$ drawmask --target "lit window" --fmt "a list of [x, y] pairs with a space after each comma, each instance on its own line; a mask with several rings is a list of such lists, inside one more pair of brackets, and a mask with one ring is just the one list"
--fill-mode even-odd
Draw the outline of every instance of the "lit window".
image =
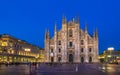
[[8, 46], [8, 43], [6, 42], [2, 42], [2, 46]]
[[26, 51], [29, 51], [30, 53], [31, 49], [27, 48], [23, 49]]

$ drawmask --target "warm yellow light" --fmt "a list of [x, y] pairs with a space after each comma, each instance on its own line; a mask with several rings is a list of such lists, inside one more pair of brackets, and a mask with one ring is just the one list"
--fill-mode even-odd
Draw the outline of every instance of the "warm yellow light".
[[111, 55], [106, 56], [109, 57], [111, 57]]
[[118, 56], [117, 58], [119, 58]]
[[28, 48], [25, 48], [25, 51], [29, 51], [28, 52], [32, 50]]
[[8, 43], [6, 42], [2, 42], [2, 46], [8, 46]]
[[103, 56], [99, 58], [104, 58], [104, 56]]
[[36, 58], [40, 57], [38, 56], [34, 57]]

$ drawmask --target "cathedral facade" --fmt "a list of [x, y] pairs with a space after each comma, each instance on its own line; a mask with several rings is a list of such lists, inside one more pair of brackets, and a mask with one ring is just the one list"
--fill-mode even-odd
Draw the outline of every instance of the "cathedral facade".
[[69, 62], [82, 63], [86, 62], [84, 63], [98, 62], [98, 34], [97, 30], [95, 30], [93, 35], [92, 36], [88, 34], [87, 25], [86, 25], [84, 30], [83, 31], [80, 27], [80, 23], [79, 19], [74, 18], [72, 21], [67, 22], [65, 17], [63, 17], [62, 20], [62, 29], [58, 31], [56, 27], [56, 26], [55, 24], [54, 35], [51, 39], [50, 36], [49, 31], [46, 31], [45, 36], [44, 45], [45, 43], [45, 62]]

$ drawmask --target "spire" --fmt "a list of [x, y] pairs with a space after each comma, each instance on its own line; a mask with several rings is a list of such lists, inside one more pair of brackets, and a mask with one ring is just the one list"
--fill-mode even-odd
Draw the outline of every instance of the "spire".
[[49, 35], [49, 29], [47, 33], [48, 33], [48, 37]]
[[95, 37], [95, 29], [93, 32], [93, 37]]
[[98, 39], [98, 29], [96, 28], [94, 32], [93, 38], [94, 37], [96, 39]]
[[51, 38], [49, 36], [49, 30], [47, 30], [46, 35], [46, 39], [47, 39]]
[[67, 24], [66, 17], [64, 15], [62, 18], [62, 29], [65, 30], [66, 30], [67, 26]]
[[73, 22], [77, 24], [81, 23], [80, 22], [80, 18], [75, 16], [73, 19]]
[[54, 32], [57, 32], [57, 26], [55, 22]]
[[66, 22], [66, 18], [63, 14], [62, 19], [62, 23], [65, 24]]
[[45, 28], [45, 41], [47, 37], [47, 32]]
[[73, 23], [75, 23], [75, 18], [73, 18]]
[[76, 15], [73, 19], [73, 22], [77, 24], [77, 20]]
[[85, 26], [85, 32], [88, 33], [88, 23], [86, 21]]
[[80, 29], [80, 18], [78, 17], [76, 17], [76, 23]]
[[98, 29], [96, 27], [95, 36], [97, 39], [98, 37]]
[[77, 17], [77, 23], [80, 24], [80, 17]]

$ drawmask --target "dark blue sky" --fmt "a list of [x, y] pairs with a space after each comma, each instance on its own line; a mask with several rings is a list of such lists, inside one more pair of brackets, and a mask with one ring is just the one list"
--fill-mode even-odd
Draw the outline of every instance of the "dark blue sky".
[[80, 24], [82, 29], [84, 29], [85, 22], [89, 23], [88, 24], [88, 29], [90, 34], [92, 34], [94, 29], [97, 28], [98, 28], [99, 34], [99, 50], [100, 54], [101, 52], [109, 47], [115, 47], [116, 50], [120, 49], [120, 1], [118, 0], [1, 0], [0, 3], [0, 34], [6, 33], [14, 36], [17, 38], [19, 38], [27, 41], [33, 44], [35, 44], [41, 47], [44, 47], [44, 37], [45, 29], [49, 29], [51, 34], [51, 36], [53, 36], [54, 30], [54, 26], [55, 22], [57, 24], [57, 28], [60, 29], [61, 27], [61, 19], [63, 14], [66, 15], [67, 19], [69, 20], [73, 18], [75, 16], [79, 16], [80, 18]]

